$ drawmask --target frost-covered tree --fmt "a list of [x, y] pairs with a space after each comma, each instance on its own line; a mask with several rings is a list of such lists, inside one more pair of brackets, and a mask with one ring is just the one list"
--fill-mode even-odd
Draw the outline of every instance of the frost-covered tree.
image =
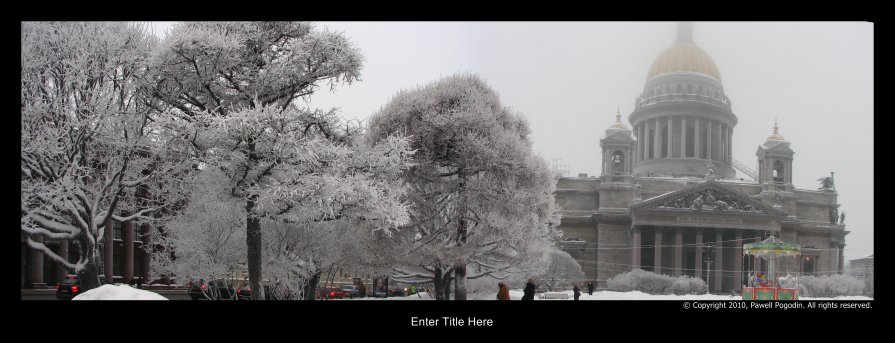
[[262, 217], [300, 225], [327, 221], [356, 220], [362, 223], [357, 229], [386, 229], [407, 222], [406, 208], [400, 198], [404, 189], [397, 176], [407, 164], [410, 153], [406, 139], [393, 136], [375, 145], [369, 145], [355, 137], [362, 133], [360, 126], [344, 124], [332, 111], [302, 109], [296, 100], [311, 96], [321, 84], [335, 85], [358, 80], [362, 59], [359, 51], [341, 34], [317, 30], [309, 23], [283, 22], [191, 22], [175, 26], [154, 57], [154, 85], [152, 94], [164, 104], [156, 109], [167, 114], [166, 125], [181, 132], [183, 140], [190, 142], [200, 159], [211, 167], [220, 169], [228, 179], [228, 195], [244, 201], [248, 268], [251, 287], [260, 294], [252, 299], [262, 300]]
[[175, 275], [184, 281], [189, 280], [194, 281], [228, 278], [245, 273], [246, 256], [245, 241], [245, 216], [243, 204], [226, 195], [225, 187], [228, 180], [218, 170], [209, 168], [201, 173], [197, 179], [190, 187], [190, 196], [186, 205], [178, 214], [172, 217], [164, 228], [152, 231], [153, 236], [152, 241], [162, 248], [153, 253], [151, 268], [153, 272], [161, 276], [168, 275]]
[[558, 287], [568, 287], [570, 282], [584, 278], [584, 274], [578, 262], [566, 252], [558, 249], [553, 249], [549, 255], [549, 264], [544, 273], [537, 278], [548, 288], [548, 290], [553, 291]]
[[[410, 186], [409, 198], [413, 203], [411, 224], [406, 227], [402, 244], [410, 247], [404, 255], [413, 262], [407, 270], [397, 273], [402, 278], [427, 277], [433, 280], [439, 293], [450, 286], [448, 282], [453, 279], [456, 299], [465, 300], [465, 279], [483, 276], [502, 277], [515, 265], [525, 262], [537, 242], [557, 239], [558, 214], [553, 199], [553, 180], [544, 161], [532, 153], [527, 121], [500, 104], [498, 94], [475, 75], [452, 76], [418, 89], [400, 92], [371, 119], [369, 139], [384, 139], [398, 133], [412, 136], [411, 148], [415, 149], [414, 164], [404, 175]], [[475, 265], [476, 274], [467, 274], [467, 265]]]
[[[189, 165], [183, 155], [183, 147], [171, 143], [166, 134], [152, 119], [138, 89], [146, 72], [150, 50], [155, 40], [140, 26], [128, 23], [73, 22], [53, 23], [22, 22], [21, 145], [21, 229], [28, 246], [41, 252], [71, 272], [79, 275], [85, 291], [98, 286], [106, 224], [109, 220], [132, 221], [138, 224], [151, 223], [157, 219], [155, 215], [159, 210], [170, 209], [181, 197], [180, 179]], [[73, 241], [79, 252], [79, 261], [71, 262], [47, 248], [42, 239]]]

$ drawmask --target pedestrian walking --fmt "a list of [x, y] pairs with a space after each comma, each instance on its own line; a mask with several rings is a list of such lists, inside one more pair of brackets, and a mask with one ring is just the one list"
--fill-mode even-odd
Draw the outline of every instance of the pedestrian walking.
[[590, 296], [591, 294], [592, 296], [594, 289], [594, 285], [592, 281], [589, 281], [587, 287]]
[[534, 300], [534, 296], [537, 288], [534, 282], [533, 278], [529, 278], [524, 289], [524, 294], [521, 300]]
[[577, 301], [578, 301], [581, 293], [580, 290], [579, 286], [576, 284], [575, 283], [573, 288], [574, 296], [574, 300]]

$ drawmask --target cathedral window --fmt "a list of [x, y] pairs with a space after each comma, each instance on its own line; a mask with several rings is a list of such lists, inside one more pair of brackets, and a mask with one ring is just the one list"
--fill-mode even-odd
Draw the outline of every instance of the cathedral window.
[[777, 183], [783, 183], [784, 181], [784, 167], [783, 162], [779, 160], [775, 160], [773, 164], [773, 181]]

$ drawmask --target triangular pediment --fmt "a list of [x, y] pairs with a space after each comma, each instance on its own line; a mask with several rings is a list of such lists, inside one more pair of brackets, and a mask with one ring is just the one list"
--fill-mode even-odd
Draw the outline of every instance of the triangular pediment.
[[631, 206], [631, 210], [635, 212], [671, 212], [704, 213], [757, 216], [786, 217], [786, 213], [779, 209], [764, 203], [747, 195], [726, 187], [716, 181], [707, 181], [702, 183], [655, 197]]

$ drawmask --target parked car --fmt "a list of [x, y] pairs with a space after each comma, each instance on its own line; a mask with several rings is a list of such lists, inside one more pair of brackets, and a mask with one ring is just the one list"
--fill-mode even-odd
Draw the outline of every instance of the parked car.
[[[63, 280], [59, 283], [56, 284], [56, 295], [57, 299], [65, 300], [69, 300], [78, 295], [84, 292], [84, 290], [81, 286], [80, 279], [75, 275], [69, 275]], [[110, 283], [104, 278], [100, 278], [100, 286]]]
[[[242, 288], [237, 289], [237, 294], [238, 300], [252, 300], [252, 293], [251, 288], [249, 284], [245, 284]], [[265, 285], [262, 287], [264, 288], [265, 300], [272, 300], [271, 293], [269, 286]]]
[[341, 288], [342, 291], [348, 294], [350, 298], [352, 298], [361, 297], [360, 292], [357, 286], [353, 285], [343, 285]]
[[317, 293], [319, 299], [341, 299], [348, 298], [351, 296], [345, 292], [338, 288], [330, 287], [325, 287], [318, 290], [318, 295]]
[[194, 300], [204, 299], [217, 300], [224, 300], [235, 299], [236, 292], [226, 280], [220, 279], [210, 281], [206, 284], [204, 280], [200, 280], [199, 282], [191, 282], [187, 284], [189, 296]]
[[406, 288], [401, 288], [395, 287], [397, 288], [391, 288], [388, 290], [389, 294], [389, 296], [405, 296], [406, 294]]

